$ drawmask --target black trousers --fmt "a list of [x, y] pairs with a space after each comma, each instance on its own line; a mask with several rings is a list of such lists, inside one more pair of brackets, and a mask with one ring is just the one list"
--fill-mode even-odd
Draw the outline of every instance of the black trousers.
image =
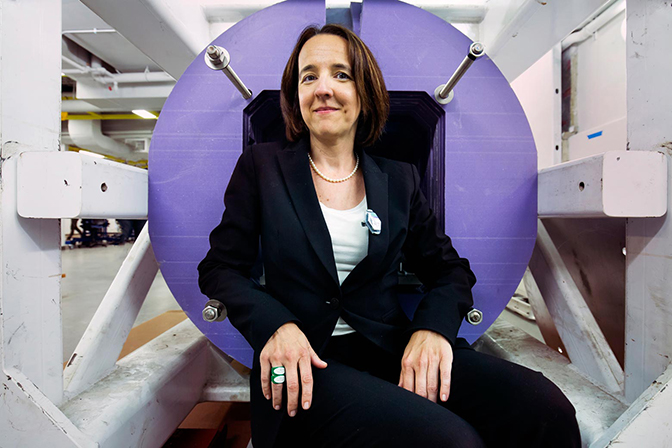
[[448, 402], [436, 403], [398, 387], [401, 360], [379, 348], [357, 333], [332, 338], [322, 358], [330, 365], [324, 370], [313, 368], [314, 394], [312, 407], [306, 411], [299, 408], [294, 418], [286, 416], [286, 394], [281, 412], [285, 413], [276, 442], [277, 447], [299, 448], [304, 447], [383, 448], [502, 447], [577, 448], [581, 446], [574, 408], [560, 390], [539, 372], [466, 348], [454, 350], [451, 391]]

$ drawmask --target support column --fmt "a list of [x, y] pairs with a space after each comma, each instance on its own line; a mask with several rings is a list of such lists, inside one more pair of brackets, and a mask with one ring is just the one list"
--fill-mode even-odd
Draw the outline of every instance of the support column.
[[[60, 304], [61, 256], [60, 251], [60, 221], [19, 218], [17, 212], [16, 171], [18, 154], [25, 151], [58, 151], [60, 134], [61, 53], [61, 1], [39, 1], [23, 2], [0, 0], [0, 223], [0, 357], [6, 394], [9, 383], [20, 384], [11, 372], [18, 372], [24, 377], [53, 403], [58, 404], [62, 398], [62, 334]], [[4, 400], [0, 406], [8, 406]]]
[[[626, 229], [626, 288], [625, 395], [629, 401], [636, 399], [666, 368], [672, 357], [672, 221], [669, 214], [672, 209], [672, 188], [668, 187], [668, 214], [660, 218], [628, 219]], [[627, 90], [627, 121], [628, 149], [632, 151], [659, 151], [669, 156], [672, 152], [672, 90], [669, 85], [669, 77], [672, 72], [672, 7], [671, 1], [649, 0], [627, 0], [626, 8], [627, 22], [626, 50]]]

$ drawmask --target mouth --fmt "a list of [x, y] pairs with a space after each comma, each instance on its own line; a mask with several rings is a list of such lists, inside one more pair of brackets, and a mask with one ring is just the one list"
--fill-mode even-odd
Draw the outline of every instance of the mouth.
[[338, 110], [338, 109], [330, 107], [321, 107], [316, 109], [313, 111], [319, 114], [323, 114], [333, 112]]

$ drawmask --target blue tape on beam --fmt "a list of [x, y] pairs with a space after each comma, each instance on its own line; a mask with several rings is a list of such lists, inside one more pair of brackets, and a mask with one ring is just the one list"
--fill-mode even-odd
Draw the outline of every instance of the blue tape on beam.
[[603, 132], [601, 131], [594, 133], [587, 136], [589, 140], [590, 139], [591, 139], [601, 136]]

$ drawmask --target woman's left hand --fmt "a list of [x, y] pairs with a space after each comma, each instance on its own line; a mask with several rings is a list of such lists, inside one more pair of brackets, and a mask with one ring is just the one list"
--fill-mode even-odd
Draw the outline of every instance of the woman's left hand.
[[403, 355], [399, 386], [437, 403], [437, 394], [443, 402], [449, 398], [453, 353], [451, 345], [441, 334], [428, 330], [418, 330], [412, 335]]

